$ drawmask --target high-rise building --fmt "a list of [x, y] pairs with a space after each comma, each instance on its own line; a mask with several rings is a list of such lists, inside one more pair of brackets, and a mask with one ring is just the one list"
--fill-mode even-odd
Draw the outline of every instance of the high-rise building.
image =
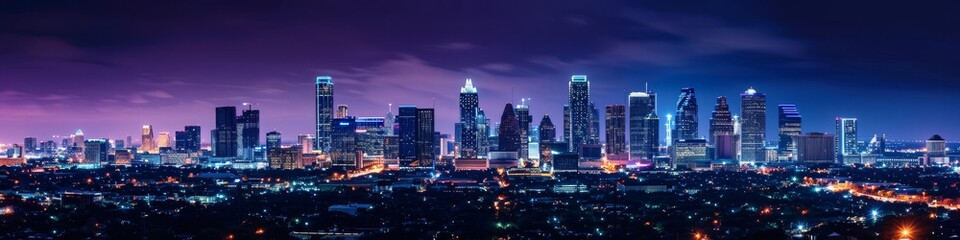
[[157, 137], [157, 147], [160, 148], [170, 148], [171, 146], [171, 137], [169, 132], [159, 132], [158, 136]]
[[844, 163], [844, 155], [853, 155], [858, 153], [857, 126], [857, 118], [850, 118], [836, 117], [836, 138], [835, 142], [836, 148], [835, 153], [837, 162]]
[[[126, 142], [125, 143], [129, 146], [127, 147], [133, 148], [134, 146], [133, 139], [132, 141], [133, 137], [128, 135], [126, 138]], [[66, 147], [65, 145], [64, 147]]]
[[158, 149], [156, 141], [155, 141], [153, 129], [151, 125], [143, 125], [142, 129], [142, 133], [140, 151], [144, 152], [155, 153]]
[[266, 147], [268, 151], [272, 149], [280, 149], [281, 147], [282, 136], [280, 132], [275, 131], [271, 131], [266, 134]]
[[591, 108], [590, 107], [590, 84], [585, 75], [573, 75], [568, 85], [568, 94], [570, 118], [570, 140], [568, 143], [571, 149], [578, 152], [582, 145], [589, 143], [590, 133]]
[[216, 128], [212, 130], [213, 135], [211, 140], [213, 144], [214, 156], [219, 157], [237, 157], [238, 141], [238, 136], [236, 108], [232, 106], [224, 106], [216, 108], [216, 120], [215, 124]]
[[276, 169], [280, 169], [289, 170], [302, 168], [302, 154], [300, 149], [292, 148], [280, 148], [276, 149], [272, 149], [268, 151], [268, 159], [270, 168]]
[[393, 135], [389, 135], [384, 137], [384, 159], [399, 159], [399, 140], [398, 136]]
[[671, 150], [671, 157], [673, 161], [673, 167], [678, 168], [682, 168], [697, 169], [709, 167], [709, 160], [706, 149], [707, 149], [707, 144], [705, 139], [676, 139]]
[[797, 162], [805, 164], [824, 164], [835, 163], [834, 150], [834, 135], [823, 133], [812, 132], [812, 133], [798, 135], [793, 138], [797, 149]]
[[337, 107], [335, 118], [345, 118], [350, 115], [349, 114], [348, 109], [348, 105], [344, 104], [338, 104]]
[[477, 158], [486, 158], [487, 155], [490, 149], [489, 137], [491, 133], [490, 129], [489, 120], [482, 109], [479, 109], [477, 117], [477, 135], [478, 145], [477, 154]]
[[778, 155], [784, 157], [788, 160], [795, 160], [796, 145], [793, 140], [796, 136], [800, 135], [802, 130], [801, 125], [802, 121], [802, 117], [794, 104], [778, 104], [779, 120], [779, 132]]
[[674, 121], [672, 139], [675, 142], [680, 139], [696, 139], [698, 135], [698, 107], [694, 88], [682, 88], [677, 105], [676, 114]]
[[[83, 142], [85, 141], [84, 134], [79, 128], [75, 133], [75, 134], [71, 136], [74, 148], [75, 147], [84, 148], [85, 143]], [[151, 129], [151, 138], [152, 136], [152, 127]], [[65, 148], [68, 146], [64, 146]]]
[[89, 140], [84, 141], [85, 148], [84, 146], [83, 154], [84, 158], [83, 163], [86, 163], [99, 165], [102, 163], [107, 162], [108, 158], [108, 151], [110, 148], [109, 140], [105, 139], [91, 139]]
[[639, 155], [640, 159], [653, 160], [659, 151], [659, 129], [660, 121], [656, 112], [651, 112], [642, 120], [640, 129], [641, 139]]
[[498, 151], [504, 152], [511, 151], [517, 152], [520, 144], [520, 134], [517, 116], [511, 103], [507, 103], [501, 116], [500, 126], [498, 130], [499, 143], [498, 144]]
[[333, 120], [333, 126], [331, 136], [331, 144], [330, 157], [333, 166], [338, 166], [354, 168], [363, 167], [356, 165], [357, 160], [360, 156], [357, 155], [358, 148], [356, 143], [357, 137], [356, 133], [357, 129], [356, 119], [352, 117], [348, 117], [344, 118], [337, 118]]
[[239, 140], [238, 149], [239, 156], [243, 159], [253, 159], [254, 150], [259, 144], [260, 136], [259, 132], [260, 114], [259, 110], [252, 109], [252, 104], [246, 104], [249, 108], [243, 111], [241, 115], [237, 117], [237, 129], [239, 134], [238, 139]]
[[313, 140], [314, 142], [314, 136], [310, 134], [301, 134], [299, 135], [298, 136], [298, 144], [300, 145], [302, 154], [303, 153], [312, 153], [314, 149], [313, 150], [314, 145]]
[[[114, 140], [114, 144], [113, 145], [114, 149], [122, 149], [126, 147], [126, 143], [125, 141], [121, 139], [116, 139], [118, 140]], [[49, 142], [52, 143], [52, 142], [53, 141]]]
[[436, 148], [437, 142], [435, 142], [435, 113], [433, 108], [418, 108], [416, 111], [416, 148], [417, 162], [416, 167], [427, 168], [433, 168], [436, 158], [434, 154]]
[[33, 137], [27, 137], [25, 138], [24, 139], [24, 152], [30, 154], [28, 153], [33, 153], [37, 151], [38, 147], [37, 140], [37, 138]]
[[741, 161], [748, 162], [764, 162], [766, 157], [765, 148], [766, 120], [766, 98], [765, 94], [757, 92], [754, 88], [750, 88], [741, 94], [741, 119], [742, 123], [741, 151]]
[[563, 108], [563, 135], [562, 140], [563, 142], [568, 144], [568, 149], [569, 147], [571, 134], [572, 134], [570, 126], [571, 126], [570, 112], [570, 108], [569, 104], [565, 104]]
[[384, 123], [385, 135], [388, 136], [395, 136], [395, 132], [394, 131], [396, 123], [396, 117], [392, 112], [392, 104], [388, 104], [388, 112], [385, 116], [384, 119]]
[[615, 105], [607, 105], [605, 108], [605, 120], [606, 154], [609, 156], [620, 155], [626, 152], [626, 107], [620, 103]]
[[653, 126], [645, 124], [646, 119], [652, 114], [656, 118], [656, 94], [652, 92], [632, 92], [628, 95], [629, 113], [629, 145], [630, 159], [644, 159], [651, 160], [654, 155], [659, 142], [657, 138], [659, 134], [659, 123]]
[[672, 146], [674, 129], [675, 129], [673, 125], [674, 122], [671, 114], [667, 114], [666, 116], [666, 120], [664, 124], [665, 128], [665, 140], [664, 142], [666, 147], [670, 147]]
[[201, 145], [201, 130], [200, 126], [185, 126], [183, 131], [178, 131], [175, 133], [176, 141], [176, 148], [178, 151], [191, 152], [199, 152]]
[[357, 136], [357, 148], [361, 150], [364, 157], [379, 157], [384, 155], [384, 151], [385, 127], [385, 119], [381, 117], [356, 117], [357, 130], [356, 128]]
[[[589, 131], [587, 142], [587, 144], [594, 145], [600, 145], [600, 115], [595, 103], [591, 102], [590, 105], [590, 112]], [[584, 154], [581, 154], [582, 158]]]
[[733, 135], [733, 122], [732, 117], [727, 100], [725, 96], [721, 96], [717, 98], [717, 102], [716, 104], [710, 120], [710, 137], [707, 139], [713, 144], [718, 136], [727, 135]]
[[946, 154], [946, 140], [939, 135], [935, 134], [930, 138], [926, 140], [925, 145], [926, 151], [924, 155], [924, 165], [944, 165], [950, 163], [949, 159]]
[[714, 145], [714, 156], [711, 156], [715, 159], [731, 160], [736, 159], [736, 147], [734, 139], [734, 124], [727, 100], [725, 96], [719, 96], [710, 120], [710, 130], [708, 141]]
[[886, 151], [886, 139], [885, 134], [874, 134], [874, 135], [871, 139], [871, 140], [868, 144], [868, 149], [869, 153], [873, 154], [884, 155]]
[[735, 148], [734, 152], [736, 160], [740, 160], [741, 156], [742, 149], [741, 148], [741, 142], [742, 132], [741, 121], [740, 117], [734, 114], [733, 119], [734, 133], [733, 144]]
[[316, 117], [316, 149], [326, 153], [330, 151], [332, 124], [334, 113], [333, 105], [334, 99], [334, 88], [332, 78], [329, 76], [318, 76], [316, 79], [316, 109], [315, 113]]
[[413, 162], [417, 160], [417, 107], [410, 105], [401, 105], [399, 108], [398, 117], [399, 131], [398, 135], [399, 145], [399, 157], [401, 160], [401, 166], [410, 166]]
[[522, 100], [521, 104], [515, 107], [518, 126], [519, 134], [519, 138], [520, 142], [518, 150], [518, 155], [520, 159], [528, 159], [529, 145], [530, 141], [529, 141], [532, 118], [530, 114], [529, 106]]
[[538, 128], [539, 134], [539, 141], [540, 153], [539, 160], [542, 162], [550, 162], [551, 158], [551, 146], [556, 140], [556, 129], [548, 115], [544, 114], [542, 119]]
[[473, 85], [471, 79], [467, 79], [465, 85], [460, 90], [460, 96], [459, 100], [460, 110], [460, 120], [457, 131], [460, 133], [456, 136], [456, 140], [460, 147], [459, 154], [461, 158], [470, 159], [476, 158], [478, 154], [478, 149], [480, 141], [478, 137], [478, 122], [479, 102], [477, 90]]

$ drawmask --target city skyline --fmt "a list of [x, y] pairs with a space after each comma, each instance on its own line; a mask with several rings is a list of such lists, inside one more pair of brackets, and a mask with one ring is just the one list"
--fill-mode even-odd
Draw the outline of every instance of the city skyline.
[[[647, 89], [659, 93], [658, 114], [663, 118], [675, 104], [680, 87], [697, 88], [698, 106], [713, 106], [711, 99], [721, 96], [733, 99], [750, 86], [768, 95], [766, 141], [776, 141], [776, 114], [770, 106], [792, 103], [805, 110], [804, 132], [832, 132], [835, 117], [858, 117], [860, 136], [886, 134], [889, 139], [922, 140], [936, 133], [953, 140], [960, 130], [948, 126], [959, 113], [936, 110], [956, 98], [947, 91], [957, 84], [953, 70], [942, 67], [944, 55], [956, 50], [950, 47], [932, 55], [933, 46], [909, 45], [930, 38], [953, 38], [946, 31], [905, 29], [881, 17], [894, 6], [877, 5], [860, 14], [864, 17], [920, 37], [895, 37], [890, 41], [856, 45], [840, 41], [847, 51], [821, 45], [832, 38], [813, 36], [810, 28], [818, 22], [789, 14], [773, 20], [759, 9], [740, 10], [746, 16], [764, 19], [774, 26], [745, 25], [730, 7], [714, 6], [708, 7], [631, 5], [611, 16], [600, 14], [610, 6], [590, 6], [581, 11], [572, 10], [582, 5], [570, 4], [540, 14], [552, 22], [542, 35], [521, 35], [514, 39], [484, 37], [496, 30], [461, 31], [443, 26], [453, 34], [433, 34], [412, 28], [417, 22], [401, 11], [377, 7], [373, 8], [405, 24], [387, 32], [406, 31], [422, 34], [377, 43], [367, 39], [385, 26], [333, 12], [357, 7], [346, 3], [327, 6], [332, 15], [321, 19], [296, 14], [270, 21], [250, 21], [260, 30], [299, 21], [319, 24], [320, 30], [294, 26], [267, 31], [279, 37], [248, 33], [237, 35], [235, 43], [224, 44], [218, 40], [237, 32], [239, 26], [217, 20], [229, 16], [265, 16], [248, 5], [224, 10], [195, 5], [196, 10], [210, 10], [210, 17], [194, 13], [187, 15], [211, 26], [210, 36], [187, 38], [175, 36], [194, 30], [163, 27], [172, 16], [162, 14], [155, 19], [141, 18], [118, 24], [114, 30], [99, 30], [96, 26], [108, 18], [85, 12], [65, 14], [40, 6], [14, 4], [1, 12], [17, 24], [0, 29], [3, 34], [10, 37], [9, 54], [0, 58], [0, 63], [8, 69], [0, 74], [7, 84], [0, 88], [0, 122], [5, 130], [0, 143], [19, 143], [28, 135], [43, 140], [53, 135], [65, 136], [81, 128], [91, 137], [117, 139], [138, 135], [141, 125], [152, 125], [157, 132], [173, 132], [189, 124], [214, 129], [213, 107], [239, 106], [244, 102], [258, 103], [262, 114], [260, 135], [273, 130], [289, 135], [314, 133], [312, 86], [316, 75], [331, 75], [338, 84], [335, 105], [348, 104], [353, 116], [383, 116], [387, 105], [409, 104], [436, 108], [436, 130], [450, 135], [459, 117], [457, 94], [465, 79], [472, 78], [480, 96], [479, 105], [491, 119], [499, 119], [499, 106], [526, 98], [536, 126], [544, 113], [560, 123], [570, 75], [589, 75], [592, 101], [598, 106], [625, 104], [627, 94]], [[450, 12], [430, 13], [428, 18], [445, 18], [454, 23], [471, 24], [469, 11], [482, 5], [449, 6]], [[844, 26], [861, 21], [840, 14], [856, 6], [840, 5], [828, 10], [824, 16]], [[839, 27], [824, 28], [828, 36], [864, 38], [884, 36], [870, 29], [841, 33]], [[305, 44], [323, 38], [322, 29], [341, 29], [349, 25], [366, 27], [316, 44]], [[580, 33], [569, 39], [551, 39], [552, 43], [520, 51], [519, 43], [543, 41], [562, 32]], [[505, 20], [544, 25], [546, 21], [516, 13], [505, 13]], [[64, 20], [74, 29], [69, 31], [41, 24], [36, 18]], [[159, 25], [151, 40], [138, 38], [140, 25]], [[705, 137], [710, 112], [699, 110], [699, 135]], [[280, 12], [298, 13], [318, 6], [272, 6]], [[913, 114], [889, 114], [888, 109], [918, 109], [928, 115], [919, 119]], [[872, 107], [891, 93], [910, 100], [885, 102], [883, 107]], [[893, 44], [924, 52], [923, 56], [912, 56], [907, 51], [887, 48]], [[783, 11], [795, 6], [781, 2], [760, 6]], [[931, 18], [918, 16], [917, 22], [942, 27]], [[903, 62], [908, 56], [928, 64], [920, 66]], [[740, 112], [740, 101], [729, 101], [731, 112]], [[343, 46], [335, 43], [354, 38], [366, 39]], [[741, 39], [719, 38], [733, 30]], [[258, 44], [258, 50], [243, 50], [244, 44]], [[880, 51], [892, 57], [878, 57], [865, 51]], [[585, 47], [565, 48], [572, 43], [585, 43]], [[665, 40], [663, 33], [683, 41]], [[838, 55], [849, 63], [826, 57]], [[883, 66], [898, 64], [905, 67], [891, 69]], [[434, 87], [418, 88], [421, 81]], [[689, 19], [676, 22], [665, 22], [672, 18]], [[208, 134], [203, 134], [203, 143], [209, 144]], [[132, 7], [132, 13], [149, 11]], [[225, 58], [236, 60], [225, 62], [211, 60]], [[333, 56], [340, 61], [327, 60], [324, 56]], [[92, 6], [76, 5], [82, 10]]]

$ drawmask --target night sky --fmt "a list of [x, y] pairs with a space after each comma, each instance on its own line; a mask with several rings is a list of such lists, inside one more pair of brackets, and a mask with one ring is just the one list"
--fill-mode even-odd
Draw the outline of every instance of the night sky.
[[24, 136], [36, 136], [43, 140], [82, 129], [87, 137], [138, 138], [141, 124], [153, 124], [156, 131], [176, 131], [189, 124], [200, 124], [207, 134], [214, 122], [214, 107], [254, 102], [261, 111], [261, 132], [280, 130], [288, 142], [301, 133], [314, 132], [314, 76], [334, 76], [336, 104], [349, 104], [351, 116], [383, 116], [389, 103], [437, 107], [437, 130], [451, 134], [457, 114], [459, 87], [470, 77], [479, 89], [480, 105], [491, 119], [499, 119], [504, 103], [528, 97], [536, 125], [545, 113], [560, 125], [567, 84], [571, 74], [589, 75], [593, 100], [599, 106], [624, 103], [628, 91], [642, 91], [645, 81], [658, 95], [658, 115], [672, 114], [681, 87], [696, 87], [700, 108], [701, 135], [706, 135], [710, 113], [718, 95], [730, 97], [731, 110], [739, 115], [739, 94], [751, 86], [768, 95], [768, 140], [776, 140], [776, 104], [795, 103], [804, 117], [803, 130], [833, 132], [835, 116], [860, 118], [860, 138], [867, 141], [873, 133], [886, 133], [890, 139], [925, 139], [937, 132], [949, 140], [960, 138], [956, 103], [960, 103], [960, 69], [956, 60], [960, 53], [960, 6], [891, 4], [874, 1], [659, 1], [653, 4], [630, 1], [376, 1], [304, 1], [286, 3], [229, 1], [152, 2], [132, 1], [4, 1], [0, 7], [0, 143], [22, 142]]

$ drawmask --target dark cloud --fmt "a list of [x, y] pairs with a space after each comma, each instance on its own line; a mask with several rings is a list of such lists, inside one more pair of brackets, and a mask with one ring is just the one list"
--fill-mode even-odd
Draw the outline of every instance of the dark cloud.
[[[910, 5], [881, 3], [736, 1], [732, 2], [542, 1], [431, 1], [374, 3], [350, 1], [264, 2], [260, 1], [146, 2], [10, 1], [0, 5], [0, 121], [4, 129], [0, 142], [17, 141], [21, 136], [65, 134], [82, 127], [90, 136], [119, 137], [136, 134], [140, 124], [153, 124], [165, 132], [190, 124], [213, 125], [213, 106], [256, 102], [263, 111], [263, 128], [292, 134], [312, 132], [313, 77], [318, 74], [335, 76], [337, 102], [351, 105], [351, 113], [382, 116], [388, 103], [437, 107], [439, 131], [452, 132], [458, 90], [464, 79], [471, 77], [480, 89], [481, 106], [496, 120], [504, 103], [530, 96], [533, 115], [560, 115], [570, 74], [589, 74], [594, 98], [598, 105], [623, 103], [627, 92], [641, 90], [648, 81], [652, 90], [660, 92], [660, 113], [670, 113], [678, 87], [697, 86], [704, 120], [716, 95], [732, 97], [751, 85], [769, 94], [770, 126], [775, 126], [775, 104], [796, 102], [805, 116], [805, 129], [832, 132], [832, 118], [839, 115], [860, 117], [864, 133], [888, 133], [890, 137], [916, 139], [935, 133], [960, 137], [960, 132], [946, 128], [959, 113], [942, 111], [946, 103], [960, 100], [950, 91], [960, 86], [953, 58], [960, 52], [955, 6]], [[910, 114], [891, 114], [891, 109], [911, 109], [931, 115], [922, 119]], [[915, 130], [890, 126], [934, 126]]]

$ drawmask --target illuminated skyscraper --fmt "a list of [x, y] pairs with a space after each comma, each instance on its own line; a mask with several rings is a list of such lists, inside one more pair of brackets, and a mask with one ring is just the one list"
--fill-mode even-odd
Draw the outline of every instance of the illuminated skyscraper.
[[858, 153], [857, 136], [857, 118], [850, 118], [836, 117], [836, 138], [835, 142], [836, 148], [835, 153], [837, 162], [844, 163], [844, 155], [852, 155]]
[[85, 148], [84, 146], [83, 154], [84, 158], [83, 163], [94, 164], [99, 165], [108, 161], [108, 151], [110, 148], [109, 140], [105, 139], [91, 139], [89, 140], [84, 141]]
[[460, 110], [460, 122], [457, 124], [459, 133], [456, 140], [459, 144], [459, 154], [461, 158], [469, 159], [476, 158], [480, 141], [478, 138], [478, 126], [477, 121], [479, 109], [478, 95], [477, 90], [473, 85], [471, 79], [467, 79], [465, 85], [460, 90], [460, 96], [459, 100]]
[[433, 168], [436, 160], [435, 150], [438, 143], [435, 140], [435, 116], [434, 109], [430, 108], [418, 108], [416, 111], [416, 148], [417, 162], [416, 167], [427, 168]]
[[418, 158], [417, 151], [417, 107], [410, 105], [399, 105], [398, 117], [399, 131], [398, 135], [399, 139], [399, 157], [401, 160], [401, 166], [408, 166], [414, 162]]
[[520, 142], [518, 150], [518, 155], [520, 159], [527, 159], [528, 154], [529, 150], [529, 140], [530, 126], [532, 121], [532, 117], [529, 112], [529, 106], [525, 104], [523, 99], [521, 104], [515, 107], [518, 126], [519, 134], [519, 138]]
[[373, 157], [379, 157], [384, 155], [385, 124], [385, 119], [382, 117], [358, 117], [356, 120], [357, 127], [356, 131], [357, 135], [357, 148], [362, 150], [362, 156]]
[[[84, 134], [79, 128], [75, 133], [75, 134], [71, 136], [74, 148], [75, 147], [77, 147], [81, 149], [85, 146], [84, 140], [85, 142]], [[152, 136], [152, 129], [151, 131], [151, 138]], [[68, 146], [64, 146], [65, 148]]]
[[664, 124], [665, 128], [665, 140], [664, 142], [666, 147], [671, 147], [674, 139], [673, 136], [674, 129], [673, 125], [674, 121], [672, 119], [673, 116], [671, 114], [667, 114], [666, 116], [666, 120]]
[[570, 112], [570, 108], [569, 104], [565, 104], [563, 108], [563, 134], [562, 141], [567, 144], [568, 144], [568, 149], [569, 147], [571, 134], [572, 134], [570, 126], [571, 126]]
[[238, 130], [236, 108], [232, 106], [225, 106], [216, 108], [216, 128], [212, 130], [213, 136], [212, 136], [214, 156], [219, 157], [237, 157], [238, 147]]
[[157, 144], [155, 140], [154, 135], [153, 129], [151, 125], [143, 125], [142, 129], [142, 133], [140, 151], [145, 152], [153, 153], [157, 152]]
[[620, 104], [608, 105], [605, 108], [605, 120], [606, 154], [610, 156], [623, 154], [626, 150], [626, 109], [624, 105]]
[[314, 140], [314, 136], [310, 134], [301, 134], [299, 135], [298, 136], [298, 144], [300, 145], [302, 154], [303, 153], [312, 153], [314, 149], [313, 150], [314, 144], [313, 145]]
[[[644, 159], [651, 160], [657, 151], [656, 149], [659, 144], [659, 123], [652, 125], [648, 125], [647, 119], [652, 114], [656, 118], [656, 93], [646, 91], [644, 92], [632, 92], [628, 95], [629, 113], [629, 145], [630, 159]], [[659, 122], [659, 117], [656, 121]]]
[[345, 118], [335, 118], [333, 121], [333, 130], [331, 134], [332, 138], [330, 155], [333, 166], [338, 166], [354, 168], [363, 167], [356, 165], [358, 157], [356, 139], [357, 141], [356, 132], [357, 128], [356, 119], [352, 117], [347, 117]]
[[350, 115], [349, 114], [348, 109], [348, 105], [344, 104], [338, 104], [337, 107], [335, 118], [345, 118]]
[[715, 149], [713, 158], [717, 159], [730, 160], [736, 159], [736, 149], [734, 131], [734, 125], [731, 113], [728, 106], [726, 97], [722, 96], [717, 98], [717, 102], [710, 121], [710, 130], [709, 140]]
[[924, 165], [945, 165], [950, 164], [950, 158], [947, 157], [946, 152], [946, 142], [944, 138], [937, 134], [935, 134], [930, 138], [925, 141], [925, 147], [926, 151], [924, 155]]
[[598, 110], [594, 102], [591, 102], [589, 106], [590, 106], [590, 120], [589, 122], [587, 144], [596, 145], [600, 145], [600, 115]]
[[801, 129], [802, 117], [794, 104], [778, 104], [779, 120], [779, 133], [778, 152], [779, 156], [785, 157], [789, 160], [795, 159], [796, 145], [794, 138], [801, 134], [802, 128]]
[[259, 110], [252, 109], [252, 104], [245, 103], [249, 108], [243, 111], [241, 116], [237, 116], [237, 127], [239, 135], [238, 138], [239, 141], [238, 146], [238, 150], [239, 154], [242, 159], [253, 159], [254, 150], [259, 144], [259, 127], [260, 119]]
[[568, 85], [568, 94], [570, 118], [570, 135], [569, 148], [578, 153], [582, 145], [589, 144], [591, 119], [590, 84], [585, 75], [573, 75]]
[[26, 137], [24, 140], [24, 152], [30, 154], [28, 153], [33, 153], [37, 151], [38, 147], [37, 140], [37, 138], [33, 137]]
[[672, 139], [675, 143], [678, 139], [696, 139], [698, 136], [698, 107], [694, 88], [682, 88], [680, 96], [677, 104], [676, 115], [674, 121]]
[[184, 131], [178, 131], [175, 133], [176, 143], [176, 150], [184, 152], [199, 152], [201, 145], [201, 130], [200, 126], [185, 126]]
[[268, 151], [272, 149], [279, 149], [281, 148], [282, 140], [282, 136], [280, 132], [275, 131], [271, 131], [266, 134], [266, 147]]
[[482, 109], [479, 109], [477, 117], [477, 135], [478, 143], [477, 158], [486, 158], [487, 155], [490, 149], [489, 135], [491, 134], [489, 120]]
[[507, 102], [501, 116], [500, 125], [498, 129], [498, 151], [518, 151], [520, 143], [520, 134], [518, 121], [513, 105]]
[[396, 123], [396, 117], [392, 112], [392, 104], [388, 104], [388, 112], [385, 116], [384, 119], [384, 123], [385, 135], [388, 136], [395, 136], [395, 132], [394, 131]]
[[741, 161], [748, 162], [764, 162], [766, 157], [765, 150], [766, 118], [766, 97], [764, 93], [759, 93], [751, 87], [741, 94], [741, 116], [742, 126], [741, 149]]
[[316, 109], [315, 113], [316, 117], [316, 149], [328, 154], [330, 146], [333, 115], [334, 89], [332, 78], [329, 76], [318, 76], [316, 79]]
[[171, 140], [170, 133], [168, 132], [159, 132], [158, 136], [157, 137], [157, 147], [160, 148], [170, 148], [171, 146]]
[[540, 156], [539, 158], [541, 162], [550, 162], [551, 158], [551, 146], [556, 140], [556, 129], [548, 115], [544, 114], [539, 126], [539, 138]]

